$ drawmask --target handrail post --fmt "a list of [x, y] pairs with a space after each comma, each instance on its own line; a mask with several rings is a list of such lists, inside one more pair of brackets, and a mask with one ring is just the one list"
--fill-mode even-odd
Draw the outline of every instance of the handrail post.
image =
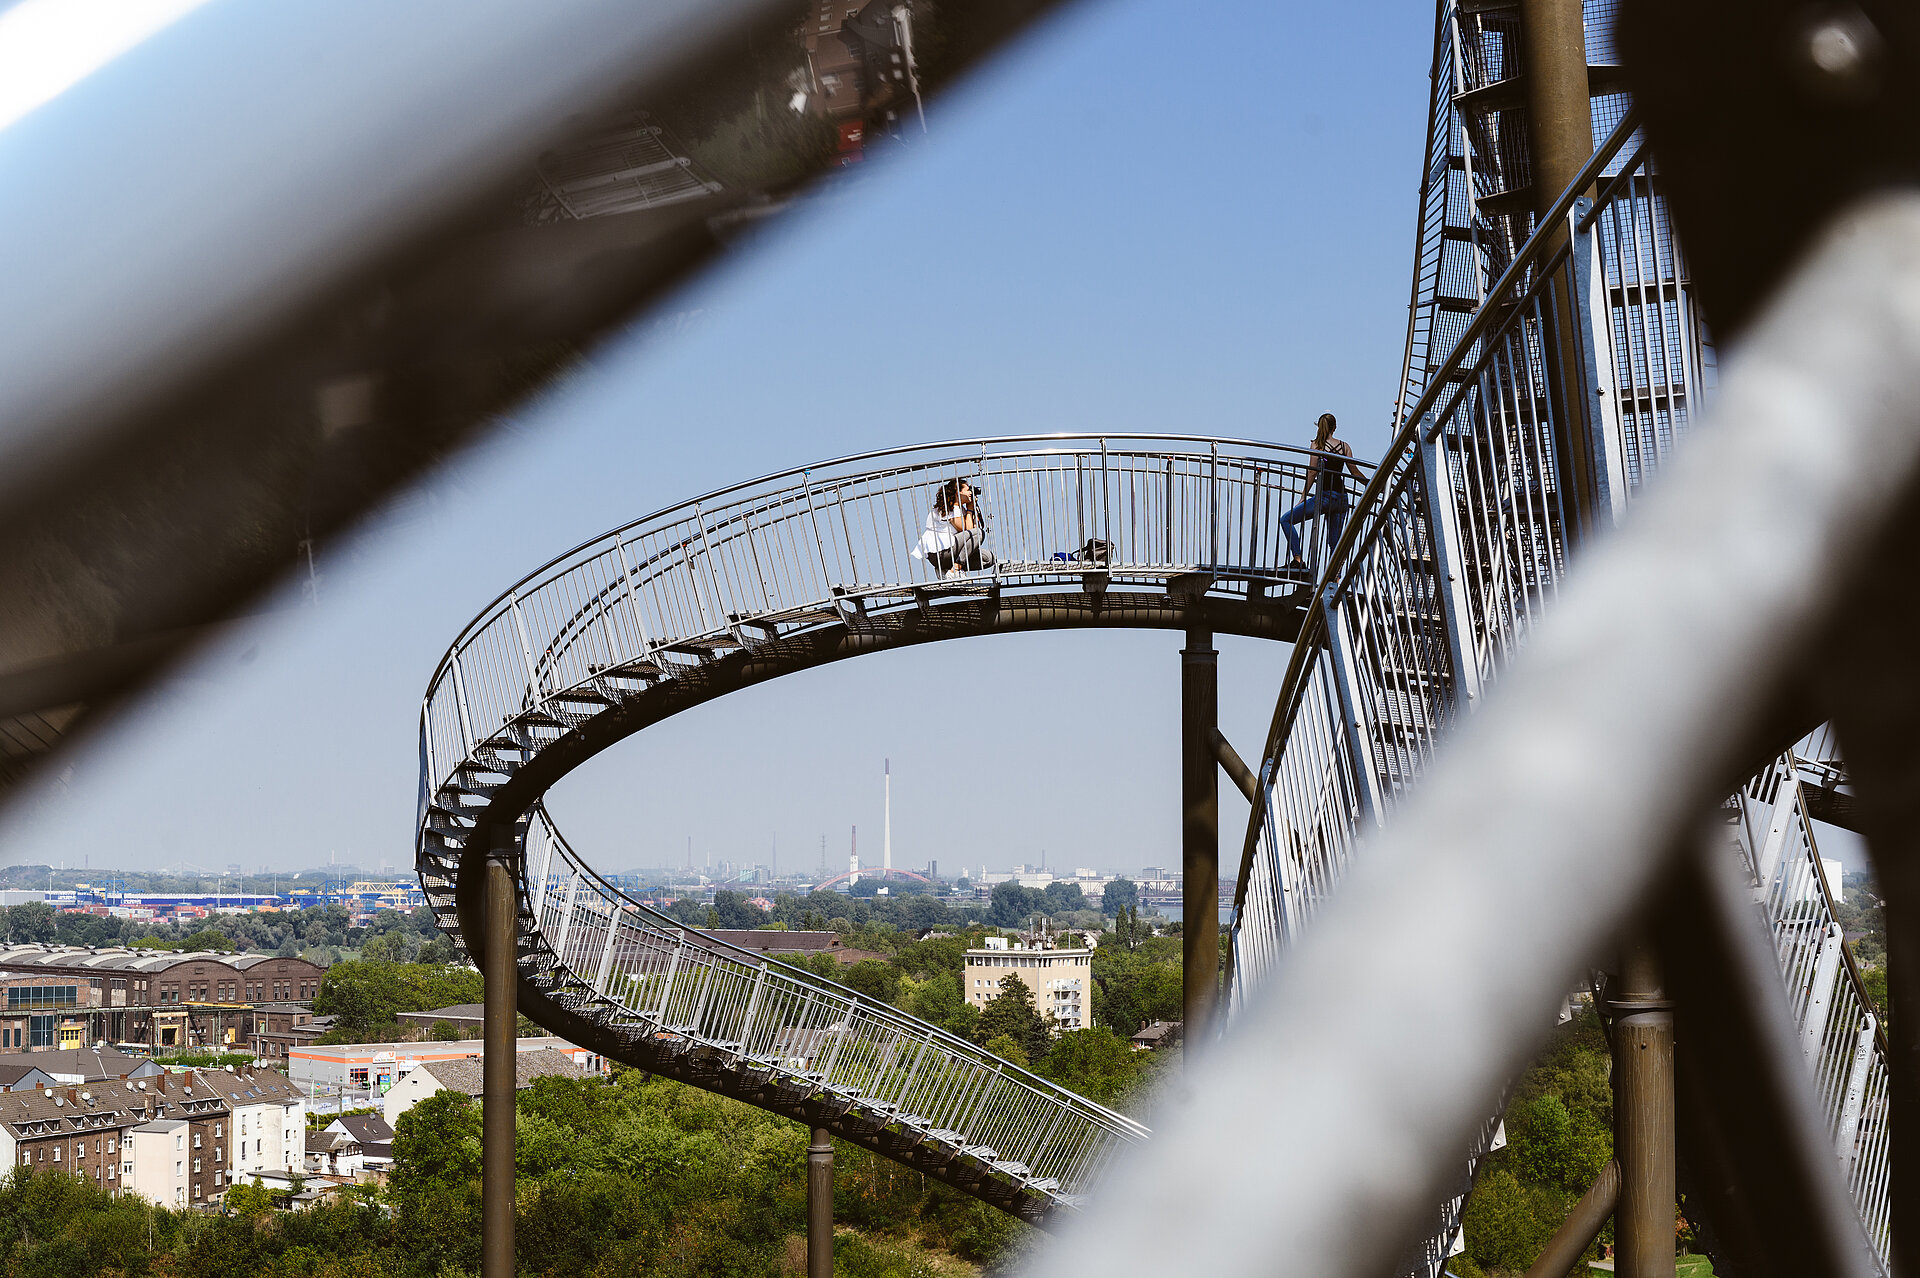
[[[475, 742], [471, 722], [468, 704], [460, 667], [459, 655], [457, 652], [451, 657], [450, 666], [459, 722], [462, 732], [464, 754], [469, 758], [473, 755]], [[435, 777], [436, 782], [443, 778]]]
[[1585, 196], [1577, 200], [1569, 217], [1569, 262], [1574, 292], [1570, 313], [1583, 330], [1581, 343], [1585, 375], [1586, 448], [1594, 471], [1594, 517], [1611, 525], [1624, 515], [1630, 491], [1624, 457], [1622, 418], [1612, 327], [1612, 309], [1600, 256], [1600, 237], [1592, 215], [1594, 200]]
[[1217, 576], [1219, 564], [1219, 514], [1220, 500], [1218, 443], [1210, 443], [1211, 463], [1209, 513], [1209, 559], [1208, 570], [1210, 578]]
[[517, 905], [511, 862], [514, 836], [510, 825], [493, 829], [489, 853], [484, 863], [485, 893], [483, 1104], [483, 1167], [482, 1278], [514, 1278], [516, 1271], [514, 1240], [517, 1016], [515, 960]]
[[545, 696], [531, 652], [529, 637], [516, 592], [509, 592], [509, 606], [523, 656], [528, 682], [528, 694], [533, 705], [544, 704]]
[[625, 552], [623, 538], [616, 534], [615, 546], [620, 565], [630, 612], [641, 642], [641, 655], [647, 655], [653, 646], [638, 605], [630, 564]]
[[1430, 541], [1434, 559], [1435, 597], [1440, 606], [1458, 706], [1467, 709], [1481, 691], [1477, 640], [1473, 632], [1464, 579], [1465, 566], [1451, 466], [1441, 435], [1422, 440], [1419, 460]]
[[1362, 711], [1360, 687], [1344, 612], [1340, 605], [1336, 586], [1328, 583], [1319, 599], [1328, 641], [1329, 664], [1335, 686], [1360, 809], [1358, 825], [1363, 828], [1379, 825], [1385, 815], [1377, 772]]

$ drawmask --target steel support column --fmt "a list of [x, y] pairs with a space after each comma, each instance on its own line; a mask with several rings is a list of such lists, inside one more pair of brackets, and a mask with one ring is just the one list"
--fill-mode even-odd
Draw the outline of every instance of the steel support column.
[[1534, 208], [1546, 211], [1581, 170], [1594, 151], [1582, 0], [1521, 0], [1531, 151], [1531, 180]]
[[514, 1244], [517, 1014], [516, 989], [516, 895], [512, 865], [512, 828], [496, 828], [485, 868], [485, 917], [484, 982], [482, 1278], [514, 1278], [516, 1267]]
[[1200, 1047], [1212, 1024], [1218, 993], [1218, 763], [1213, 742], [1217, 729], [1217, 655], [1210, 630], [1188, 629], [1186, 647], [1181, 650], [1182, 690], [1182, 741], [1183, 991], [1184, 1015], [1183, 1038], [1189, 1052]]
[[1673, 1278], [1675, 1271], [1674, 1217], [1676, 1198], [1673, 1019], [1656, 955], [1649, 943], [1637, 938], [1626, 945], [1622, 961], [1612, 1031], [1616, 1155], [1622, 1172], [1615, 1222], [1617, 1272], [1620, 1278]]
[[[1543, 215], [1584, 168], [1593, 153], [1592, 121], [1582, 0], [1521, 0], [1530, 142], [1530, 179], [1534, 208]], [[1562, 471], [1562, 491], [1572, 495], [1574, 525], [1582, 531], [1592, 528], [1598, 500], [1597, 463], [1592, 454], [1583, 393], [1587, 360], [1577, 337], [1588, 319], [1567, 287], [1555, 288], [1549, 303], [1553, 321], [1548, 364], [1555, 418], [1555, 444]], [[1564, 228], [1550, 234], [1566, 235]]]
[[833, 1271], [833, 1151], [831, 1136], [826, 1128], [814, 1127], [807, 1157], [807, 1209], [808, 1231], [807, 1278], [831, 1278]]

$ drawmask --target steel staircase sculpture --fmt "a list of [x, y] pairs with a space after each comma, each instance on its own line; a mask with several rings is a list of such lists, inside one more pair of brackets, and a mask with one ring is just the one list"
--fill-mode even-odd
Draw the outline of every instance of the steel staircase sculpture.
[[[818, 1124], [1035, 1222], [1082, 1200], [1108, 1161], [1149, 1134], [1137, 1124], [843, 987], [702, 936], [620, 894], [565, 843], [539, 798], [579, 761], [661, 718], [752, 683], [868, 651], [998, 630], [1106, 625], [1209, 628], [1293, 641], [1242, 853], [1230, 942], [1229, 1021], [1316, 920], [1371, 831], [1390, 821], [1445, 739], [1552, 607], [1571, 556], [1623, 513], [1713, 392], [1717, 365], [1668, 216], [1660, 180], [1621, 98], [1599, 114], [1618, 122], [1583, 174], [1538, 216], [1509, 124], [1511, 11], [1441, 3], [1429, 144], [1396, 435], [1336, 547], [1314, 542], [1312, 582], [1285, 573], [1277, 517], [1304, 494], [1305, 453], [1246, 441], [1123, 436], [969, 441], [864, 455], [742, 484], [620, 529], [534, 572], [469, 625], [434, 675], [423, 708], [419, 870], [442, 926], [462, 937], [463, 869], [503, 835], [518, 876], [522, 1001], [534, 1019], [623, 1060]], [[1851, 819], [1845, 765], [1822, 732], [1792, 745], [1726, 802], [1728, 837], [1767, 924], [1853, 1201], [1884, 1266], [1889, 1238], [1886, 1037], [1839, 927], [1811, 822]], [[995, 507], [992, 569], [949, 580], [911, 552], [934, 486], [956, 474], [976, 478]], [[1498, 1125], [1489, 1115], [1429, 1236], [1403, 1272], [1437, 1278], [1454, 1243], [1476, 1164]]]
[[[1302, 619], [1306, 583], [1288, 572], [1278, 517], [1303, 497], [1310, 452], [1244, 440], [1121, 436], [963, 441], [869, 454], [767, 477], [689, 502], [615, 531], [544, 566], [500, 597], [469, 626], [434, 673], [422, 710], [418, 871], [442, 927], [464, 944], [462, 871], [506, 835], [518, 881], [520, 1004], [532, 1019], [615, 1058], [817, 1124], [1032, 1221], [1077, 1202], [1113, 1155], [1148, 1135], [1141, 1125], [850, 989], [695, 932], [617, 891], [563, 840], [538, 800], [556, 779], [591, 754], [672, 713], [781, 674], [884, 648], [993, 631], [1093, 626], [1184, 628], [1195, 619], [1224, 632], [1290, 640]], [[990, 505], [992, 568], [949, 577], [914, 551], [937, 487], [957, 475], [972, 478]], [[1324, 559], [1324, 532], [1314, 525], [1308, 553]]]
[[[1697, 316], [1654, 168], [1628, 115], [1501, 272], [1446, 358], [1424, 369], [1411, 352], [1402, 425], [1320, 584], [1284, 681], [1259, 771], [1265, 802], [1255, 804], [1243, 849], [1231, 937], [1230, 1009], [1238, 1009], [1324, 907], [1369, 831], [1388, 821], [1456, 720], [1492, 682], [1555, 596], [1583, 525], [1594, 533], [1611, 524], [1688, 424], [1712, 384], [1712, 345]], [[1887, 1075], [1885, 1038], [1833, 914], [1834, 891], [1821, 872], [1809, 814], [1846, 820], [1845, 770], [1822, 732], [1803, 753], [1790, 750], [1728, 801], [1738, 851], [1774, 936], [1781, 968], [1857, 1209], [1884, 1265], [1887, 1248]], [[1437, 1278], [1455, 1241], [1474, 1168], [1496, 1126], [1490, 1119], [1409, 1273]], [[1585, 482], [1556, 441], [1590, 440], [1595, 471]]]

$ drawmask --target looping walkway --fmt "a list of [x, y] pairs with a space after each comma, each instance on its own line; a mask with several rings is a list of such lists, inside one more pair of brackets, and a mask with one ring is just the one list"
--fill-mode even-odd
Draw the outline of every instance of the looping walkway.
[[[479, 959], [478, 865], [489, 848], [502, 848], [516, 870], [521, 1008], [537, 1022], [609, 1056], [818, 1125], [1034, 1222], [1079, 1201], [1113, 1155], [1148, 1136], [1143, 1126], [854, 991], [690, 930], [613, 889], [558, 834], [539, 799], [568, 770], [645, 726], [731, 691], [862, 653], [984, 633], [1087, 627], [1206, 628], [1280, 640], [1297, 635], [1306, 582], [1284, 571], [1288, 551], [1278, 520], [1304, 497], [1310, 451], [1236, 439], [1121, 436], [971, 440], [873, 453], [779, 474], [705, 496], [618, 529], [544, 566], [494, 601], [464, 632], [436, 671], [423, 704], [418, 870], [441, 925]], [[984, 494], [993, 567], [951, 578], [914, 552], [937, 488], [964, 477]], [[1305, 529], [1314, 562], [1325, 557], [1324, 520]]]

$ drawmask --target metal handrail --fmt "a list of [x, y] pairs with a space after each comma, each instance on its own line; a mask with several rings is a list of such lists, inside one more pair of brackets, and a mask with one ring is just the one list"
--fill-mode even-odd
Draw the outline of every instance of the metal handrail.
[[[572, 986], [594, 999], [620, 1003], [610, 990], [640, 987], [637, 959], [649, 954], [649, 943], [673, 945], [682, 957], [695, 954], [731, 965], [760, 991], [759, 1008], [728, 1024], [726, 1003], [712, 1000], [711, 975], [701, 975], [708, 995], [700, 1009], [707, 1025], [671, 1023], [656, 1009], [685, 1004], [664, 984], [645, 987], [659, 996], [654, 1008], [622, 1004], [615, 1015], [636, 1018], [624, 1028], [645, 1034], [676, 1033], [716, 1046], [720, 1034], [697, 1032], [722, 1026], [736, 1036], [730, 1049], [741, 1060], [770, 1065], [797, 1064], [796, 1054], [770, 1050], [778, 1036], [760, 1032], [769, 1029], [790, 1033], [865, 1023], [869, 1046], [903, 1035], [942, 1054], [947, 1066], [961, 1066], [995, 1078], [1012, 1078], [1036, 1100], [1061, 1109], [1120, 1142], [1138, 1142], [1150, 1134], [1146, 1126], [942, 1029], [838, 983], [690, 927], [616, 889], [577, 854], [541, 805], [530, 814], [542, 838], [552, 841], [567, 869], [590, 882], [615, 921], [614, 958], [605, 974], [584, 977], [546, 941], [551, 930], [536, 926], [523, 948], [521, 965], [558, 989]], [[913, 1113], [915, 1093], [903, 1088], [913, 1080], [901, 1076], [892, 1090], [874, 1087], [870, 1080], [860, 1089], [858, 1102], [928, 1135], [945, 1127], [938, 1117]], [[1056, 1172], [1061, 1195], [1072, 1196], [1085, 1187], [1087, 1167], [1073, 1170], [1047, 1165], [1043, 1150], [995, 1150], [999, 1154], [1018, 1152], [1029, 1183]], [[801, 996], [815, 1010], [810, 1023], [755, 1024], [751, 1013], [771, 1009], [769, 989], [774, 985]], [[605, 924], [598, 933], [564, 928], [568, 954], [598, 955], [607, 947]], [[561, 909], [550, 869], [536, 894], [523, 870], [521, 884], [529, 910], [536, 895], [544, 918]], [[794, 1068], [795, 1081], [835, 1089], [833, 1077]], [[588, 913], [575, 893], [570, 913], [577, 919]], [[672, 964], [677, 979], [696, 971], [685, 962]], [[632, 937], [618, 935], [631, 924]]]
[[[964, 449], [994, 448], [1023, 443], [1060, 444], [1088, 440], [1217, 446], [1292, 455], [1304, 461], [1317, 455], [1312, 448], [1244, 437], [1136, 432], [1056, 432], [956, 438], [856, 452], [788, 468], [723, 486], [661, 508], [580, 543], [540, 564], [486, 603], [463, 628], [431, 677], [436, 680], [461, 643], [515, 594], [598, 544], [746, 491], [876, 459]], [[1373, 470], [1378, 463], [1326, 452], [1327, 458], [1354, 462], [1364, 469]], [[1054, 448], [1028, 452], [1030, 456], [1065, 456], [1081, 450]]]

